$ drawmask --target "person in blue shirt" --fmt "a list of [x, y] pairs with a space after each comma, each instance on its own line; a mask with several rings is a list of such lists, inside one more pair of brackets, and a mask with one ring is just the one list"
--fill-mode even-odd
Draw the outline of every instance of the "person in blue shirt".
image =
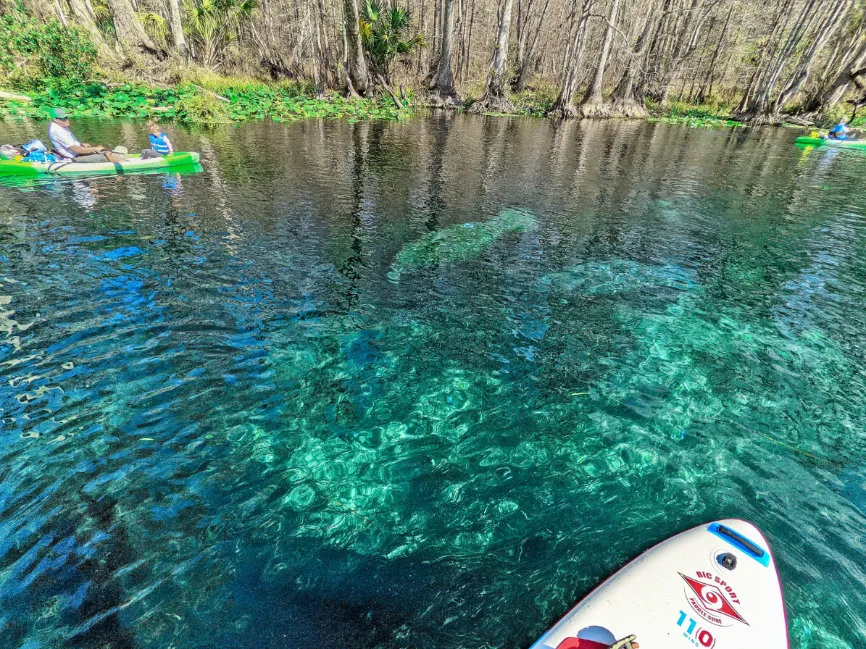
[[169, 155], [174, 152], [173, 147], [167, 135], [161, 131], [158, 124], [153, 121], [148, 121], [147, 125], [150, 132], [149, 138], [151, 149], [142, 152], [142, 157], [146, 158]]
[[835, 126], [830, 130], [828, 135], [829, 139], [842, 140], [849, 139], [849, 134], [851, 130], [847, 125], [846, 120], [842, 119], [840, 123]]

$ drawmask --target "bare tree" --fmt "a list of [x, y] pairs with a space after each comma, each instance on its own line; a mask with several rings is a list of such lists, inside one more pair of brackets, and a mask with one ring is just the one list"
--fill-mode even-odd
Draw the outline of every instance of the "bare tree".
[[753, 101], [746, 108], [744, 118], [749, 119], [763, 118], [771, 112], [771, 95], [790, 58], [796, 50], [805, 36], [818, 13], [817, 8], [818, 0], [806, 0], [794, 25], [778, 54], [769, 62], [766, 72], [762, 73], [762, 81]]
[[346, 49], [347, 83], [349, 94], [366, 94], [369, 84], [369, 73], [364, 54], [360, 31], [360, 18], [358, 9], [357, 0], [343, 0]]
[[[738, 107], [735, 113], [742, 119], [779, 122], [786, 110], [825, 115], [861, 97], [860, 85], [866, 84], [866, 10], [862, 0], [666, 0], [380, 0], [383, 11], [405, 5], [414, 34], [419, 28], [429, 46], [408, 66], [394, 68], [395, 79], [385, 78], [398, 100], [404, 86], [429, 89], [432, 105], [455, 105], [481, 81], [484, 91], [473, 112], [513, 112], [509, 91], [533, 87], [542, 99], [550, 81], [558, 87], [549, 114], [561, 117], [591, 116], [644, 117], [649, 100], [663, 104], [667, 98], [708, 103], [716, 98]], [[35, 20], [56, 20], [83, 28], [93, 41], [106, 68], [117, 67], [119, 56], [164, 56], [163, 48], [177, 56], [173, 70], [187, 58], [230, 74], [259, 75], [313, 82], [319, 97], [344, 86], [350, 96], [374, 92], [373, 56], [364, 51], [362, 35], [363, 0], [255, 0], [249, 3], [241, 26], [227, 9], [223, 26], [229, 35], [205, 47], [182, 0], [18, 0], [14, 3]], [[152, 37], [151, 26], [159, 24], [165, 20], [167, 45]], [[168, 68], [152, 65], [145, 76], [168, 80]], [[386, 87], [376, 82], [376, 92]]]
[[833, 81], [812, 109], [816, 110], [822, 107], [826, 110], [834, 108], [850, 89], [854, 82], [866, 75], [866, 39], [863, 39], [858, 50], [840, 66]]
[[777, 114], [791, 99], [804, 83], [817, 56], [842, 23], [853, 3], [852, 0], [836, 0], [835, 8], [824, 18], [809, 48], [796, 67], [792, 74], [790, 79], [773, 104], [772, 111]]
[[470, 107], [470, 112], [480, 113], [488, 111], [508, 113], [514, 111], [514, 107], [506, 93], [507, 57], [513, 5], [513, 0], [499, 0], [498, 30], [494, 52], [487, 78], [484, 95]]
[[445, 0], [443, 32], [437, 70], [433, 84], [434, 95], [433, 104], [441, 106], [459, 106], [460, 100], [454, 85], [454, 78], [452, 69], [454, 26], [457, 0]]
[[721, 33], [719, 37], [710, 62], [708, 72], [705, 76], [696, 99], [697, 103], [703, 103], [712, 91], [713, 79], [715, 72], [715, 67], [721, 51], [728, 29], [734, 9], [732, 4], [728, 13]]
[[579, 13], [579, 18], [573, 22], [572, 35], [565, 50], [562, 77], [559, 94], [548, 115], [556, 117], [573, 118], [577, 116], [577, 110], [573, 102], [578, 85], [580, 65], [585, 44], [589, 16], [596, 0], [583, 0]]
[[328, 48], [326, 25], [327, 14], [325, 9], [324, 0], [317, 0], [315, 16], [314, 20], [315, 26], [315, 33], [313, 38], [316, 59], [315, 64], [315, 77], [316, 93], [319, 98], [325, 97], [328, 80], [328, 65], [326, 52]]
[[603, 83], [615, 29], [620, 0], [611, 0], [610, 6], [606, 22], [607, 23], [601, 50], [591, 85], [580, 107], [580, 111], [583, 117], [588, 118], [609, 116], [611, 111], [608, 105], [603, 101]]
[[533, 0], [528, 0], [526, 12], [526, 18], [518, 23], [517, 70], [517, 75], [514, 87], [515, 91], [520, 92], [524, 90], [528, 77], [535, 60], [535, 55], [542, 29], [546, 19], [551, 0], [544, 0], [544, 4], [535, 24], [532, 24], [530, 12], [533, 4]]
[[642, 61], [645, 56], [653, 34], [658, 26], [660, 17], [650, 12], [644, 19], [644, 24], [619, 83], [612, 96], [613, 104], [612, 110], [615, 114], [625, 117], [642, 117], [648, 113], [643, 102], [643, 98], [638, 96], [635, 90], [635, 83], [637, 75], [642, 69]]
[[174, 48], [182, 58], [187, 59], [189, 56], [189, 50], [186, 41], [182, 25], [181, 12], [179, 4], [179, 0], [168, 0], [169, 18], [170, 29]]

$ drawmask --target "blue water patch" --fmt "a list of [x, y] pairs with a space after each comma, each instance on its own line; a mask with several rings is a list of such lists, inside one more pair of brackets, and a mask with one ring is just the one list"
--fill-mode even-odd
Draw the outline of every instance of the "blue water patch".
[[106, 236], [98, 235], [82, 236], [77, 235], [75, 236], [70, 236], [67, 240], [68, 243], [73, 244], [79, 244], [95, 242], [106, 240]]
[[142, 254], [142, 250], [135, 246], [126, 246], [103, 253], [100, 257], [102, 259], [111, 261], [135, 256]]

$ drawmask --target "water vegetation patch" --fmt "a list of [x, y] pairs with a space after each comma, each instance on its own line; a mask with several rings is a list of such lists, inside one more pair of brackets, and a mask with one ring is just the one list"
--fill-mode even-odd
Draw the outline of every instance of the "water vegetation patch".
[[732, 108], [727, 103], [717, 101], [706, 103], [671, 102], [665, 104], [657, 103], [648, 99], [644, 101], [651, 114], [648, 121], [696, 128], [743, 127], [743, 122], [734, 119]]

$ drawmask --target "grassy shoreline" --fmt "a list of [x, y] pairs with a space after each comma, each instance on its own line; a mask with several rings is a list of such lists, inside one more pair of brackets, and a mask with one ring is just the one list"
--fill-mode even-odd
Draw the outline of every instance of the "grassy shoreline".
[[[191, 77], [175, 85], [153, 84], [130, 80], [108, 80], [85, 83], [61, 80], [37, 90], [17, 88], [15, 84], [0, 84], [0, 91], [27, 96], [31, 101], [0, 98], [0, 118], [22, 118], [47, 119], [51, 107], [61, 106], [74, 118], [83, 117], [141, 119], [155, 118], [190, 125], [208, 125], [269, 119], [276, 122], [287, 122], [311, 118], [344, 119], [350, 122], [373, 119], [397, 121], [409, 118], [428, 107], [410, 88], [405, 92], [406, 107], [398, 108], [390, 97], [384, 95], [368, 98], [350, 99], [334, 92], [320, 99], [309, 84], [290, 82], [269, 83], [258, 80], [208, 74]], [[697, 128], [738, 128], [750, 126], [733, 118], [731, 107], [721, 102], [701, 104], [672, 102], [664, 104], [649, 104], [647, 121]], [[497, 116], [545, 118], [556, 97], [557, 89], [551, 85], [542, 85], [511, 96], [516, 112]], [[460, 110], [464, 110], [475, 98], [472, 88], [467, 94]], [[866, 121], [859, 117], [854, 125]]]
[[[0, 117], [47, 119], [51, 107], [62, 105], [73, 118], [85, 117], [170, 120], [186, 124], [211, 125], [221, 123], [239, 123], [267, 118], [277, 122], [287, 122], [310, 118], [346, 119], [350, 122], [369, 119], [401, 120], [413, 116], [427, 105], [418, 103], [399, 109], [389, 97], [349, 99], [337, 94], [318, 99], [308, 88], [294, 84], [266, 84], [255, 82], [226, 80], [209, 88], [196, 83], [185, 83], [172, 87], [156, 87], [134, 82], [118, 83], [102, 82], [48, 89], [37, 92], [8, 91], [31, 97], [32, 101], [0, 99]], [[653, 107], [648, 121], [699, 128], [739, 127], [744, 125], [732, 119], [727, 111], [716, 106], [696, 106], [681, 104], [672, 104], [663, 108]], [[516, 112], [504, 116], [544, 118], [553, 100], [548, 92], [533, 90], [513, 95]]]

